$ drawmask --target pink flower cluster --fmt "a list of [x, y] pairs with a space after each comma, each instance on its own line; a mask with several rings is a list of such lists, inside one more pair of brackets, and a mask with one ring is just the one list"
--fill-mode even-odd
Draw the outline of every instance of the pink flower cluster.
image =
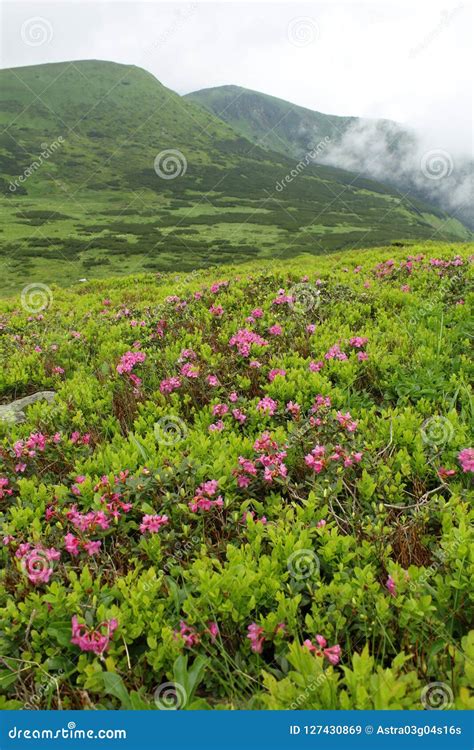
[[193, 500], [188, 503], [190, 510], [195, 513], [199, 511], [199, 510], [208, 511], [213, 507], [223, 507], [223, 500], [220, 495], [216, 498], [212, 500], [218, 489], [218, 482], [215, 480], [210, 480], [201, 484], [197, 489]]
[[0, 499], [3, 499], [7, 497], [12, 495], [13, 491], [9, 486], [9, 481], [7, 477], [1, 477], [0, 475]]
[[29, 543], [21, 543], [15, 553], [15, 556], [21, 560], [22, 567], [31, 583], [36, 584], [48, 583], [53, 572], [52, 562], [60, 559], [60, 552], [53, 548], [47, 549], [38, 545], [34, 547]]
[[465, 448], [458, 453], [458, 459], [462, 469], [464, 473], [470, 472], [474, 472], [474, 448]]
[[327, 647], [327, 642], [325, 638], [318, 634], [315, 638], [317, 645], [314, 645], [310, 639], [306, 639], [303, 643], [303, 646], [307, 648], [310, 652], [314, 653], [318, 656], [327, 658], [332, 665], [337, 665], [340, 660], [342, 651], [340, 645], [336, 644], [330, 647]]
[[251, 460], [239, 455], [239, 468], [232, 471], [237, 479], [238, 486], [242, 488], [248, 487], [252, 479], [257, 477], [259, 468], [263, 468], [263, 480], [268, 483], [272, 483], [276, 477], [286, 478], [287, 474], [287, 468], [284, 462], [287, 454], [285, 450], [281, 450], [276, 442], [272, 440], [268, 432], [264, 432], [260, 438], [256, 440], [253, 446], [255, 451], [258, 455], [257, 459]]
[[[246, 637], [250, 640], [250, 645], [252, 652], [261, 654], [266, 638], [264, 635], [264, 628], [253, 622], [248, 626], [247, 630], [248, 632]], [[285, 623], [281, 622], [275, 628], [274, 634], [285, 633], [286, 628]]]
[[81, 550], [84, 550], [90, 556], [92, 556], [99, 553], [101, 546], [101, 540], [86, 540], [80, 539], [71, 533], [67, 533], [64, 538], [65, 548], [67, 552], [74, 556], [78, 556]]
[[194, 627], [190, 626], [183, 620], [180, 623], [180, 629], [173, 632], [176, 639], [180, 637], [183, 639], [185, 647], [190, 648], [197, 646], [200, 642], [201, 638], [205, 635], [209, 636], [212, 642], [215, 642], [219, 633], [219, 629], [218, 624], [214, 621], [207, 621], [207, 628], [200, 634]]
[[113, 618], [107, 621], [101, 622], [96, 629], [89, 628], [84, 624], [80, 624], [76, 615], [72, 616], [72, 634], [71, 643], [78, 646], [83, 652], [92, 652], [100, 656], [108, 649], [113, 635], [118, 626], [117, 620]]
[[162, 380], [160, 384], [160, 391], [165, 394], [173, 392], [181, 387], [181, 380], [178, 376], [174, 376], [169, 378]]
[[140, 525], [140, 531], [143, 535], [147, 532], [152, 533], [157, 533], [161, 527], [167, 525], [169, 521], [168, 516], [164, 515], [144, 515], [142, 521]]
[[137, 352], [127, 351], [121, 358], [115, 370], [120, 374], [126, 373], [130, 373], [136, 365], [144, 362], [146, 358], [146, 354], [142, 352]]
[[229, 339], [229, 347], [235, 347], [240, 355], [247, 357], [250, 355], [251, 347], [252, 345], [261, 346], [268, 346], [268, 342], [256, 333], [253, 331], [246, 329], [241, 329]]
[[318, 474], [328, 466], [329, 462], [335, 462], [342, 460], [345, 468], [349, 468], [362, 460], [362, 452], [355, 452], [349, 453], [345, 451], [343, 447], [339, 445], [335, 445], [331, 454], [326, 457], [326, 447], [321, 445], [316, 445], [311, 452], [305, 456], [305, 464]]

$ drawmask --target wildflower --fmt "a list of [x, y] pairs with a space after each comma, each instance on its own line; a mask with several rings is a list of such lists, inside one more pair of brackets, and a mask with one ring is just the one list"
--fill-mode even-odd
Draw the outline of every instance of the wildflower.
[[107, 621], [102, 621], [96, 629], [90, 629], [84, 624], [79, 624], [77, 615], [74, 615], [71, 620], [72, 632], [71, 643], [78, 646], [83, 651], [88, 652], [92, 652], [100, 656], [108, 649], [113, 635], [118, 626], [118, 621], [113, 618]]
[[161, 393], [170, 393], [177, 389], [181, 387], [181, 382], [180, 378], [175, 376], [176, 377], [171, 377], [167, 379], [162, 380], [160, 384], [160, 389]]
[[458, 453], [458, 459], [464, 473], [470, 472], [474, 472], [474, 448], [465, 448]]
[[453, 476], [457, 473], [455, 469], [448, 469], [442, 466], [438, 469], [438, 476], [442, 479], [447, 479], [448, 477]]
[[278, 336], [282, 335], [283, 331], [283, 329], [280, 325], [276, 324], [274, 324], [274, 325], [268, 328], [268, 331], [271, 335]]
[[330, 647], [326, 647], [327, 643], [326, 639], [320, 635], [316, 635], [316, 639], [318, 646], [314, 645], [310, 639], [306, 639], [303, 643], [303, 646], [307, 648], [311, 653], [315, 653], [317, 656], [324, 657], [333, 665], [338, 664], [342, 651], [340, 645], [336, 644]]
[[220, 419], [216, 422], [211, 424], [208, 428], [210, 432], [221, 432], [225, 427], [224, 421]]
[[212, 641], [213, 642], [215, 642], [217, 637], [219, 634], [219, 628], [217, 623], [213, 621], [208, 621], [207, 624], [207, 631], [209, 634]]
[[225, 404], [221, 403], [213, 406], [212, 410], [212, 414], [215, 416], [223, 416], [229, 412], [229, 407]]
[[209, 386], [214, 387], [219, 386], [220, 384], [218, 378], [214, 375], [209, 375], [207, 378], [207, 382]]
[[268, 377], [270, 382], [273, 382], [276, 377], [278, 376], [285, 377], [286, 375], [286, 371], [282, 369], [272, 369], [270, 372]]
[[344, 428], [349, 432], [354, 432], [357, 428], [357, 422], [353, 420], [350, 413], [346, 411], [346, 414], [342, 414], [342, 412], [338, 410], [336, 418], [340, 425]]
[[209, 309], [209, 310], [213, 316], [217, 317], [221, 317], [222, 316], [224, 312], [224, 308], [219, 304], [217, 305], [213, 304]]
[[8, 478], [4, 477], [0, 477], [0, 499], [4, 499], [7, 496], [11, 496], [13, 492], [13, 490], [8, 486], [9, 482]]
[[229, 346], [236, 347], [238, 353], [245, 357], [249, 356], [252, 345], [261, 346], [268, 346], [268, 342], [256, 333], [248, 329], [240, 329], [235, 335], [230, 338], [229, 342]]
[[300, 414], [301, 409], [300, 405], [291, 401], [287, 403], [286, 407], [286, 411], [290, 413], [293, 417], [298, 418]]
[[185, 621], [180, 621], [180, 631], [174, 631], [175, 637], [180, 636], [184, 639], [184, 645], [189, 648], [199, 644], [200, 639], [198, 634], [194, 628], [187, 625]]
[[191, 378], [197, 378], [199, 375], [199, 368], [198, 368], [190, 363], [185, 363], [182, 367], [180, 371], [180, 374], [186, 377]]
[[313, 372], [319, 372], [324, 366], [324, 362], [320, 361], [316, 361], [318, 362], [312, 360], [309, 364], [309, 370]]
[[396, 590], [396, 585], [394, 579], [389, 575], [385, 584], [391, 596], [394, 597], [397, 595]]
[[265, 397], [258, 402], [257, 409], [262, 412], [266, 413], [270, 416], [273, 416], [277, 408], [278, 404], [277, 402], [269, 397]]
[[264, 629], [255, 623], [251, 623], [248, 627], [248, 632], [247, 637], [250, 641], [251, 646], [251, 650], [255, 653], [261, 653], [265, 639], [264, 634]]
[[245, 414], [239, 409], [233, 409], [232, 412], [233, 417], [241, 424], [245, 422], [247, 418]]
[[317, 528], [323, 528], [326, 524], [327, 523], [325, 519], [322, 519], [316, 524]]
[[137, 352], [127, 351], [121, 358], [119, 363], [116, 368], [116, 371], [120, 374], [126, 373], [130, 373], [134, 367], [136, 365], [145, 361], [146, 357], [146, 354], [142, 352]]
[[140, 525], [140, 532], [143, 534], [147, 532], [153, 533], [157, 533], [161, 527], [168, 524], [169, 520], [168, 516], [164, 515], [144, 515], [142, 521]]

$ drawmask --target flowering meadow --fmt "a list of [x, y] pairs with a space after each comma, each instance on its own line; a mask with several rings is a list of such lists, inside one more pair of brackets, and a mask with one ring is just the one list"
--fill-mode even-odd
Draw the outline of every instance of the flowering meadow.
[[205, 270], [176, 276], [156, 274], [79, 284], [69, 289], [42, 287], [38, 293], [0, 302], [1, 405], [43, 391], [55, 393], [26, 407], [23, 420], [4, 410], [0, 428], [1, 599], [0, 606], [0, 704], [2, 708], [109, 709], [367, 709], [474, 708], [469, 686], [474, 682], [472, 475], [474, 468], [470, 350], [472, 342], [472, 245], [396, 244], [392, 247]]

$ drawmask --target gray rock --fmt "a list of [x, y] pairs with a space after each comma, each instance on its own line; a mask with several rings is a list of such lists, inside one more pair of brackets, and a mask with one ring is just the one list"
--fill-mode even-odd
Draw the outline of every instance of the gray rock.
[[24, 411], [25, 408], [34, 403], [41, 400], [45, 400], [50, 404], [56, 396], [56, 392], [52, 391], [41, 391], [19, 399], [14, 401], [9, 404], [0, 405], [0, 421], [6, 422], [11, 424], [24, 422], [26, 418]]

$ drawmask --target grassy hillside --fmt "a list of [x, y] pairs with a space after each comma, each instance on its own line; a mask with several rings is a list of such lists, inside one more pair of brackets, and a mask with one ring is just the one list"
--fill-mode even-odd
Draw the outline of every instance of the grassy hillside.
[[247, 264], [180, 275], [151, 274], [92, 282], [65, 290], [40, 288], [0, 303], [0, 404], [41, 391], [55, 391], [55, 398], [26, 408], [22, 424], [0, 409], [0, 503], [3, 544], [0, 549], [1, 708], [164, 708], [369, 709], [474, 708], [471, 693], [474, 647], [472, 587], [474, 564], [470, 505], [473, 468], [471, 366], [467, 351], [472, 332], [472, 245], [428, 244], [337, 253], [326, 259], [306, 255], [286, 261]]
[[[377, 183], [331, 167], [306, 166], [294, 175], [295, 161], [264, 150], [246, 140], [218, 118], [162, 86], [152, 75], [138, 68], [97, 61], [77, 61], [0, 71], [0, 116], [3, 129], [0, 139], [1, 194], [0, 199], [0, 261], [2, 265], [0, 292], [9, 293], [31, 282], [68, 284], [81, 278], [105, 277], [145, 270], [184, 270], [258, 258], [290, 257], [303, 251], [314, 254], [400, 239], [468, 239], [470, 233], [458, 222], [420, 202], [404, 199]], [[160, 177], [154, 167], [156, 156], [168, 150], [178, 151], [176, 164], [159, 162]], [[276, 186], [289, 177], [282, 190]]]
[[[361, 174], [395, 188], [412, 199], [427, 202], [451, 213], [472, 230], [474, 226], [474, 216], [472, 201], [474, 163], [469, 155], [453, 157], [434, 143], [432, 152], [419, 140], [419, 136], [408, 127], [389, 120], [334, 116], [311, 110], [262, 93], [235, 86], [223, 86], [190, 93], [186, 98], [219, 117], [242, 135], [260, 146], [292, 157], [297, 161], [320, 144], [314, 158], [316, 162], [346, 169], [357, 174]], [[432, 159], [432, 167], [422, 170], [423, 158]], [[436, 162], [436, 153], [440, 153], [440, 161]], [[445, 170], [439, 180], [440, 170]]]
[[282, 99], [234, 85], [225, 85], [217, 87], [204, 89], [187, 94], [184, 98], [199, 105], [224, 121], [245, 137], [267, 149], [286, 154], [297, 160], [307, 152], [309, 148], [325, 138], [338, 139], [358, 118], [329, 115], [298, 106]]

